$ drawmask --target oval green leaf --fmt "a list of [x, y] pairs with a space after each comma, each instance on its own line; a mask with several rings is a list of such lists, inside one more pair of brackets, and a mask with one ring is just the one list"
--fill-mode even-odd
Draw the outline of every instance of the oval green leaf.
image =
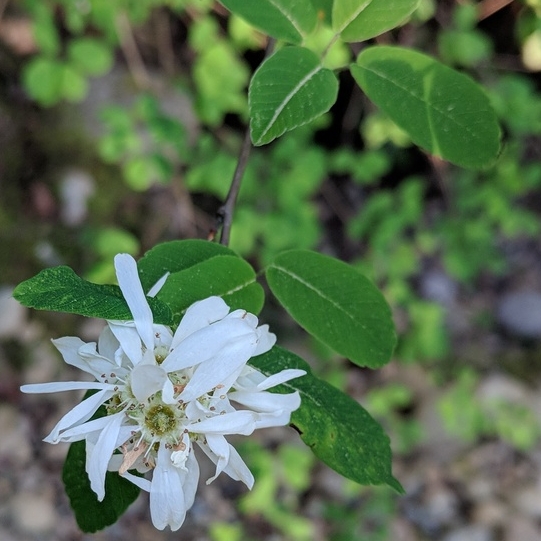
[[195, 302], [214, 295], [222, 297], [232, 310], [243, 309], [255, 314], [259, 313], [263, 305], [264, 297], [263, 288], [256, 281], [256, 275], [254, 269], [244, 260], [235, 256], [225, 255], [219, 255], [189, 267], [184, 270], [171, 274], [156, 297], [169, 306], [177, 323], [187, 308]]
[[312, 31], [317, 23], [317, 14], [310, 0], [256, 0], [258, 2], [242, 0], [219, 0], [227, 9], [274, 38], [297, 44], [301, 43], [304, 36]]
[[284, 133], [309, 122], [329, 110], [336, 100], [338, 89], [338, 80], [332, 71], [322, 66], [320, 58], [314, 53], [306, 48], [293, 46], [283, 48], [267, 59], [256, 71], [250, 83], [249, 92], [250, 122], [251, 139], [254, 145], [259, 146], [270, 142]]
[[285, 369], [294, 368], [306, 370], [307, 374], [271, 389], [271, 392], [286, 393], [298, 391], [301, 397], [301, 406], [292, 413], [290, 424], [298, 431], [302, 439], [311, 449], [317, 457], [341, 475], [363, 485], [386, 483], [399, 492], [403, 492], [401, 485], [392, 475], [392, 459], [389, 439], [381, 427], [358, 402], [326, 382], [314, 376], [306, 362], [291, 352], [276, 346], [269, 352], [251, 359], [250, 365], [269, 376]]
[[143, 257], [137, 263], [140, 279], [145, 292], [149, 291], [154, 284], [167, 273], [175, 273], [189, 268], [199, 263], [220, 255], [227, 255], [236, 256], [235, 252], [223, 245], [199, 239], [189, 239], [187, 240], [181, 240], [165, 242], [157, 245], [145, 253]]
[[483, 89], [470, 78], [419, 52], [393, 46], [376, 46], [364, 50], [359, 56], [356, 64], [351, 65], [351, 73], [363, 91], [377, 105], [400, 127], [405, 130], [414, 142], [432, 154], [464, 167], [476, 169], [490, 166], [498, 156], [500, 145], [500, 130], [496, 116]]
[[405, 22], [419, 4], [419, 0], [372, 0], [360, 2], [353, 0], [335, 0], [333, 6], [333, 28], [345, 42], [354, 42], [363, 41], [379, 35]]
[[[37, 309], [70, 313], [111, 320], [133, 320], [132, 315], [119, 287], [114, 285], [101, 285], [92, 283], [82, 279], [70, 268], [65, 266], [61, 266], [43, 270], [35, 276], [23, 282], [16, 287], [13, 293], [13, 297], [25, 306]], [[157, 299], [147, 298], [153, 313], [155, 323], [167, 325], [172, 324], [172, 316], [168, 307]]]
[[346, 263], [317, 253], [305, 250], [293, 250], [279, 254], [266, 270], [267, 281], [273, 293], [290, 314], [305, 330], [336, 351], [360, 366], [376, 368], [389, 362], [396, 341], [396, 337], [390, 309], [383, 296], [373, 283]]
[[71, 444], [63, 468], [62, 477], [66, 491], [78, 525], [81, 530], [86, 533], [93, 533], [115, 523], [118, 519], [136, 499], [141, 490], [135, 485], [115, 472], [106, 472], [105, 483], [105, 498], [100, 502], [90, 486], [90, 482], [85, 467], [86, 454], [84, 441], [79, 441]]

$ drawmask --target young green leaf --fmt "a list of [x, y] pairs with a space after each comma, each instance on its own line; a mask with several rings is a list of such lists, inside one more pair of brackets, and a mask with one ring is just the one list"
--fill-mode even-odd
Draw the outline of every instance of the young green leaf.
[[297, 44], [301, 43], [304, 36], [314, 29], [317, 23], [317, 14], [310, 0], [260, 0], [256, 2], [243, 0], [219, 0], [231, 12], [241, 17], [254, 26], [260, 29], [265, 33], [275, 38]]
[[347, 264], [336, 259], [306, 250], [293, 250], [279, 254], [269, 266], [266, 272], [267, 281], [273, 293], [290, 314], [305, 330], [336, 351], [360, 366], [376, 368], [389, 362], [396, 340], [395, 332], [390, 309], [379, 290], [365, 277]]
[[81, 73], [92, 76], [102, 75], [108, 72], [113, 64], [113, 56], [111, 51], [104, 41], [91, 38], [78, 38], [69, 42], [67, 51], [74, 68]]
[[178, 321], [180, 317], [189, 306], [196, 301], [215, 295], [222, 297], [231, 309], [243, 309], [255, 314], [259, 312], [263, 306], [264, 296], [263, 288], [256, 281], [256, 274], [252, 267], [244, 260], [235, 256], [227, 255], [220, 255], [195, 264], [179, 272], [175, 272], [169, 276], [157, 297], [169, 306], [173, 313], [174, 318]]
[[500, 145], [500, 131], [496, 116], [485, 93], [472, 79], [438, 62], [430, 57], [415, 51], [391, 46], [376, 46], [364, 50], [359, 56], [356, 64], [351, 65], [351, 73], [363, 91], [400, 127], [405, 130], [414, 142], [431, 153], [460, 166], [471, 168], [483, 168], [492, 164], [498, 156]]
[[236, 255], [234, 251], [220, 244], [198, 239], [172, 241], [159, 244], [150, 249], [137, 263], [139, 274], [145, 293], [166, 273], [175, 273], [189, 268], [199, 263], [220, 255]]
[[335, 0], [333, 6], [333, 28], [345, 42], [355, 42], [367, 40], [393, 28], [404, 22], [413, 12], [419, 4], [419, 0], [366, 0], [361, 2], [353, 0]]
[[281, 49], [266, 60], [255, 73], [251, 81], [249, 89], [250, 123], [251, 138], [254, 145], [259, 146], [270, 142], [287, 131], [307, 123], [329, 110], [336, 100], [338, 89], [338, 80], [332, 71], [322, 66], [320, 59], [316, 54], [306, 48], [293, 46]]
[[[16, 287], [13, 293], [14, 298], [25, 306], [37, 309], [71, 313], [92, 317], [113, 320], [129, 320], [133, 319], [129, 308], [118, 286], [110, 285], [100, 285], [89, 282], [78, 277], [70, 267], [60, 266], [43, 270], [35, 276], [23, 282]], [[154, 322], [167, 325], [172, 323], [172, 317], [169, 308], [159, 300], [148, 298], [149, 304], [153, 312]]]
[[381, 427], [358, 402], [326, 382], [314, 376], [306, 362], [294, 354], [275, 345], [269, 352], [251, 359], [249, 364], [267, 375], [272, 375], [284, 369], [295, 368], [306, 370], [306, 375], [271, 389], [271, 392], [288, 393], [297, 390], [301, 397], [301, 407], [292, 413], [290, 424], [298, 431], [303, 441], [309, 446], [316, 456], [340, 474], [360, 484], [379, 484], [386, 483], [399, 492], [403, 492], [401, 485], [392, 475], [391, 466], [391, 453], [389, 439]]

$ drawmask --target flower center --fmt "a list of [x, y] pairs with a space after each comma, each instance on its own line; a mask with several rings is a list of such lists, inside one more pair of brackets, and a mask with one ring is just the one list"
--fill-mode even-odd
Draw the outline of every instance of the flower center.
[[146, 426], [151, 433], [158, 436], [162, 436], [174, 430], [177, 424], [177, 422], [175, 414], [171, 407], [162, 404], [158, 404], [151, 407], [147, 412], [145, 416], [145, 422]]

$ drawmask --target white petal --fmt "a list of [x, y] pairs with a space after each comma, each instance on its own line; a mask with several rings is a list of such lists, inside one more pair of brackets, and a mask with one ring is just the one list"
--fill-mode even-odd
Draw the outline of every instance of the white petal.
[[98, 341], [98, 351], [101, 356], [111, 360], [113, 362], [115, 362], [115, 354], [118, 349], [120, 344], [111, 331], [110, 327], [106, 325], [100, 334]]
[[306, 371], [299, 369], [287, 369], [275, 374], [270, 376], [263, 381], [258, 384], [257, 387], [258, 390], [265, 390], [271, 388], [275, 386], [299, 377], [306, 375]]
[[284, 426], [288, 425], [290, 423], [291, 413], [291, 409], [285, 409], [281, 410], [277, 410], [273, 412], [265, 413], [258, 413], [258, 419], [255, 424], [256, 424], [256, 429], [260, 429], [264, 428]]
[[210, 478], [206, 481], [207, 485], [214, 481], [227, 466], [229, 461], [230, 451], [230, 446], [224, 437], [220, 435], [212, 435], [208, 434], [206, 438], [209, 448], [215, 456], [217, 460], [215, 460], [216, 468], [215, 475]]
[[215, 434], [219, 435], [238, 434], [248, 435], [252, 433], [255, 428], [255, 423], [257, 419], [257, 414], [249, 411], [236, 411], [216, 416], [186, 426], [190, 432], [205, 434]]
[[115, 268], [118, 281], [120, 288], [132, 314], [135, 325], [140, 336], [147, 349], [153, 350], [154, 346], [153, 326], [153, 316], [141, 284], [135, 260], [128, 254], [117, 254], [114, 259]]
[[161, 366], [156, 365], [138, 364], [133, 369], [131, 373], [131, 389], [136, 399], [141, 403], [151, 396], [162, 389], [166, 381], [169, 381], [167, 374]]
[[98, 501], [102, 501], [105, 496], [105, 476], [108, 464], [116, 445], [118, 435], [121, 423], [125, 415], [121, 412], [116, 414], [105, 417], [110, 421], [102, 430], [99, 435], [98, 440], [91, 450], [87, 448], [86, 470], [90, 480], [91, 488], [97, 495]]
[[[114, 336], [119, 342], [121, 349], [134, 365], [135, 365], [141, 362], [143, 357], [143, 351], [141, 339], [133, 323], [133, 322], [112, 321], [108, 321], [109, 327]], [[121, 359], [117, 359], [116, 363], [119, 367], [121, 364]]]
[[296, 410], [300, 405], [300, 396], [298, 392], [287, 394], [280, 394], [267, 392], [263, 391], [259, 392], [254, 392], [238, 391], [229, 393], [229, 399], [243, 405], [252, 410], [259, 412], [273, 412], [279, 410], [288, 409], [290, 412]]
[[186, 402], [196, 399], [221, 384], [234, 374], [238, 374], [246, 363], [251, 357], [256, 345], [254, 341], [255, 334], [251, 333], [225, 343], [219, 352], [218, 352], [209, 360], [197, 367], [192, 377], [178, 398]]
[[171, 462], [171, 451], [165, 448], [165, 445], [160, 445], [152, 480], [150, 494], [150, 508], [153, 525], [158, 529], [162, 530], [167, 526], [171, 527], [172, 532], [178, 530], [184, 521], [186, 513], [186, 508], [180, 472]]
[[[74, 426], [64, 431], [61, 435], [58, 441], [67, 442], [72, 442], [79, 441], [88, 437], [88, 435], [95, 432], [99, 432], [106, 426], [109, 421], [108, 417], [105, 416]], [[52, 444], [57, 442], [48, 442]], [[43, 440], [47, 442], [47, 439]], [[97, 436], [95, 438], [97, 441]]]
[[161, 365], [167, 372], [171, 372], [196, 365], [205, 361], [217, 355], [223, 348], [241, 338], [248, 341], [253, 344], [252, 349], [255, 349], [256, 342], [257, 338], [256, 333], [247, 323], [240, 319], [224, 319], [194, 332], [174, 348], [172, 348], [168, 356]]
[[224, 318], [229, 312], [229, 308], [223, 299], [217, 296], [213, 296], [206, 299], [196, 302], [189, 307], [186, 311], [175, 334], [171, 347], [174, 348], [181, 342], [191, 334], [211, 324]]
[[[252, 474], [234, 447], [229, 444], [229, 457], [227, 466], [224, 468], [223, 472], [230, 476], [233, 480], [241, 481], [245, 483], [250, 490], [253, 487], [254, 479]], [[206, 444], [198, 441], [199, 446], [212, 461], [216, 464], [219, 459]]]
[[53, 345], [59, 350], [66, 363], [76, 367], [84, 371], [93, 375], [96, 379], [100, 379], [100, 375], [104, 373], [109, 373], [115, 365], [114, 360], [106, 358], [98, 354], [95, 343], [86, 343], [76, 337], [63, 337], [52, 341]]
[[185, 502], [185, 506], [187, 510], [191, 508], [194, 502], [198, 484], [200, 472], [198, 462], [195, 456], [193, 448], [192, 448], [186, 463], [187, 472], [185, 472], [182, 483], [184, 492]]
[[63, 416], [51, 432], [44, 440], [50, 443], [57, 443], [64, 440], [60, 432], [85, 422], [96, 412], [99, 407], [113, 395], [113, 390], [104, 389], [98, 392], [84, 400]]
[[166, 272], [150, 289], [147, 294], [147, 297], [151, 297], [152, 298], [156, 296], [159, 292], [165, 283], [170, 274], [170, 272]]
[[32, 384], [25, 384], [20, 387], [21, 392], [26, 393], [50, 393], [77, 390], [88, 390], [92, 389], [101, 390], [114, 390], [114, 385], [112, 384], [96, 382], [48, 382], [50, 383]]
[[142, 477], [134, 475], [129, 472], [125, 472], [122, 476], [137, 486], [141, 489], [147, 492], [151, 492], [151, 481]]
[[276, 342], [276, 334], [269, 332], [269, 325], [263, 325], [257, 328], [258, 338], [258, 344], [253, 356], [256, 356], [267, 352], [273, 347]]

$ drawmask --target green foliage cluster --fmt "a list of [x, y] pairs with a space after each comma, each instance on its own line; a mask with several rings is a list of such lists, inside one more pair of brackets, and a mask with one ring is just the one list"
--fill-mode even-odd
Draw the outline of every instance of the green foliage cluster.
[[[154, 11], [166, 9], [185, 25], [192, 70], [189, 81], [180, 76], [173, 84], [192, 99], [199, 126], [196, 138], [190, 138], [187, 127], [160, 108], [159, 97], [146, 90], [132, 105], [108, 107], [101, 112], [106, 132], [98, 143], [100, 159], [117, 167], [129, 189], [141, 192], [180, 181], [189, 192], [225, 199], [242, 139], [223, 122], [232, 116], [249, 124], [253, 144], [259, 147], [275, 140], [272, 146], [255, 150], [245, 173], [229, 249], [211, 245], [217, 252], [192, 259], [184, 249], [182, 269], [160, 264], [159, 246], [140, 261], [141, 277], [148, 286], [167, 270], [175, 273], [155, 304], [155, 316], [165, 323], [177, 322], [186, 306], [205, 295], [219, 294], [229, 303], [258, 313], [263, 303], [263, 291], [256, 281], [256, 271], [240, 256], [267, 268], [267, 279], [274, 295], [308, 332], [361, 366], [380, 366], [389, 359], [394, 342], [389, 316], [376, 289], [351, 268], [303, 250], [320, 247], [325, 233], [320, 215], [328, 179], [342, 181], [356, 197], [345, 198], [340, 218], [346, 244], [359, 254], [353, 266], [379, 286], [395, 311], [407, 317], [395, 354], [403, 361], [443, 359], [450, 353], [443, 306], [421, 298], [412, 285], [427, 261], [436, 261], [455, 280], [469, 288], [483, 272], [501, 274], [507, 269], [498, 245], [509, 239], [539, 236], [539, 217], [521, 203], [541, 188], [538, 146], [541, 133], [541, 99], [531, 80], [522, 74], [502, 75], [493, 69], [495, 44], [479, 27], [476, 5], [467, 3], [455, 6], [450, 23], [437, 34], [437, 55], [445, 64], [418, 51], [395, 46], [369, 45], [355, 58], [348, 43], [368, 40], [403, 23], [410, 16], [414, 28], [432, 16], [435, 2], [374, 0], [365, 4], [343, 0], [261, 1], [223, 0], [221, 9], [209, 0], [90, 0], [86, 2], [25, 0], [23, 5], [32, 18], [39, 53], [25, 64], [22, 79], [27, 94], [44, 107], [85, 98], [89, 79], [111, 70], [117, 50], [132, 27], [146, 23]], [[313, 456], [296, 448], [282, 447], [277, 458], [256, 446], [249, 451], [259, 475], [255, 491], [242, 500], [245, 513], [258, 513], [292, 539], [310, 539], [310, 524], [294, 515], [298, 504], [295, 491], [305, 489]], [[498, 436], [520, 449], [530, 448], [540, 431], [530, 411], [512, 404], [481, 404], [475, 399], [476, 374], [466, 371], [440, 402], [440, 412], [449, 432], [471, 441], [481, 436]], [[365, 100], [362, 121], [355, 132], [362, 143], [330, 149], [314, 145], [314, 135], [326, 128], [343, 79], [337, 72], [348, 72], [377, 109]], [[415, 421], [404, 421], [398, 411], [414, 401], [408, 388], [394, 385], [370, 392], [364, 404], [391, 434], [397, 452], [409, 453], [423, 438], [422, 429]], [[103, 306], [95, 313], [62, 288], [40, 292], [19, 289], [19, 299], [38, 308], [61, 309], [77, 304], [79, 313], [101, 317], [128, 315], [115, 288], [94, 289], [88, 295], [99, 295]], [[392, 497], [385, 491], [359, 512], [330, 505], [326, 512], [336, 528], [336, 539], [354, 539], [360, 522], [374, 515], [381, 526], [369, 539], [385, 539], [385, 519], [393, 508]], [[139, 241], [127, 230], [108, 228], [91, 233], [89, 246], [102, 262], [91, 275], [102, 283], [110, 280], [110, 253], [120, 251], [139, 252]], [[316, 454], [339, 470], [343, 457], [329, 454], [328, 442], [352, 401], [333, 417], [332, 411], [316, 430], [310, 419], [313, 410], [299, 410], [293, 421]], [[515, 30], [521, 47], [541, 33], [541, 7], [532, 0], [524, 5]], [[370, 456], [359, 471], [347, 461], [343, 473], [362, 482], [394, 482], [389, 471], [371, 471]], [[366, 310], [355, 314], [333, 285], [353, 279]], [[66, 268], [45, 271], [31, 284], [38, 289], [50, 281], [67, 284], [80, 280]], [[290, 353], [274, 349], [258, 368], [273, 371], [281, 363], [306, 365]], [[276, 51], [252, 74], [247, 58], [262, 54], [266, 34], [277, 40]], [[378, 456], [385, 437], [370, 416], [360, 437], [376, 441], [369, 449]], [[384, 321], [375, 337], [364, 333], [373, 301]], [[246, 538], [231, 525], [214, 524], [211, 537]], [[329, 313], [345, 327], [359, 331], [346, 336], [323, 324]], [[320, 379], [316, 390], [341, 403], [334, 390]], [[289, 500], [276, 504], [280, 481], [289, 487]], [[412, 171], [411, 159], [425, 163], [431, 182], [427, 183], [425, 171]], [[497, 161], [500, 134], [497, 121], [503, 126], [506, 143]], [[465, 72], [485, 82], [484, 91]], [[438, 194], [429, 210], [427, 202], [434, 191]], [[228, 278], [218, 282], [213, 279], [219, 272]], [[280, 463], [280, 480], [273, 475]], [[233, 13], [226, 19], [223, 6]]]

